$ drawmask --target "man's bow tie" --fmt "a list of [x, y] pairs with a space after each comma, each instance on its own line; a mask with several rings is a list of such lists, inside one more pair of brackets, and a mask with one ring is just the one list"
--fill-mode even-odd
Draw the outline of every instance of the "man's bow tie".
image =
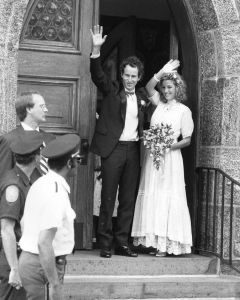
[[133, 91], [125, 91], [125, 92], [127, 96], [131, 96], [135, 94], [135, 92]]

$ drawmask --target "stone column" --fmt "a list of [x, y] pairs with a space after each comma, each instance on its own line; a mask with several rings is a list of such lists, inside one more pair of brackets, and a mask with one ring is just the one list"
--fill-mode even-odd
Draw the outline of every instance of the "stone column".
[[16, 126], [16, 122], [15, 107], [15, 103], [17, 91], [17, 65], [19, 41], [20, 33], [21, 33], [23, 20], [27, 4], [28, 4], [29, 0], [0, 0], [0, 134], [7, 132]]
[[[194, 20], [197, 31], [197, 38], [200, 56], [199, 58], [201, 70], [200, 78], [201, 90], [200, 113], [200, 142], [199, 156], [198, 166], [218, 167], [235, 179], [240, 181], [240, 150], [239, 152], [240, 141], [239, 137], [240, 131], [240, 28], [239, 1], [225, 0], [189, 0], [194, 13]], [[240, 258], [240, 195], [239, 190], [235, 189], [234, 194], [236, 197], [234, 202], [233, 227], [233, 249], [232, 253], [234, 258]], [[230, 181], [226, 183], [226, 195], [224, 217], [224, 255], [229, 257], [228, 246], [230, 215]], [[221, 213], [221, 193], [218, 200], [217, 231], [217, 238], [219, 238]], [[212, 233], [209, 227], [209, 236]]]
[[235, 1], [229, 0], [192, 0], [190, 2], [193, 10], [198, 42], [201, 73], [200, 76], [201, 92], [200, 115], [200, 142], [199, 165], [214, 166], [222, 169], [234, 177], [240, 179], [240, 173], [235, 169], [240, 169], [239, 135], [240, 125], [240, 100], [240, 50], [240, 24], [239, 11]]

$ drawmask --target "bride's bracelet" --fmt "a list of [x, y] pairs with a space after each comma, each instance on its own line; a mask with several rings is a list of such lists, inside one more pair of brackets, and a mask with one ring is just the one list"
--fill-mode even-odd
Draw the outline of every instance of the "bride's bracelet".
[[160, 81], [157, 77], [155, 73], [153, 76], [153, 77], [155, 80], [155, 81], [159, 82]]

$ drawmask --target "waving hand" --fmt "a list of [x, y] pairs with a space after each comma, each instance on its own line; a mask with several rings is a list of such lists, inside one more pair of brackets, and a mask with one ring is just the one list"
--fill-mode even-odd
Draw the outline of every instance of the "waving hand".
[[92, 38], [93, 46], [94, 47], [98, 47], [100, 48], [103, 44], [105, 41], [107, 37], [107, 35], [104, 35], [103, 37], [103, 27], [99, 25], [95, 25], [93, 28], [93, 31], [91, 28], [90, 30]]

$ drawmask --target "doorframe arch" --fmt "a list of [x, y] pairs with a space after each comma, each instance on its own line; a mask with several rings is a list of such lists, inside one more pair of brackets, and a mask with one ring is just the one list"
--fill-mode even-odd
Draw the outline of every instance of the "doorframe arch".
[[195, 126], [190, 147], [188, 147], [182, 151], [185, 163], [184, 165], [186, 185], [186, 190], [188, 198], [188, 204], [191, 216], [192, 223], [193, 239], [194, 241], [195, 233], [195, 223], [197, 203], [197, 185], [195, 171], [198, 159], [199, 137], [199, 125], [200, 101], [201, 97], [200, 92], [199, 55], [197, 44], [197, 37], [189, 7], [186, 3], [186, 1], [168, 0], [167, 3], [173, 19], [174, 28], [181, 48], [179, 60], [180, 60], [182, 74], [187, 83], [188, 91], [188, 100], [185, 104], [191, 109]]

